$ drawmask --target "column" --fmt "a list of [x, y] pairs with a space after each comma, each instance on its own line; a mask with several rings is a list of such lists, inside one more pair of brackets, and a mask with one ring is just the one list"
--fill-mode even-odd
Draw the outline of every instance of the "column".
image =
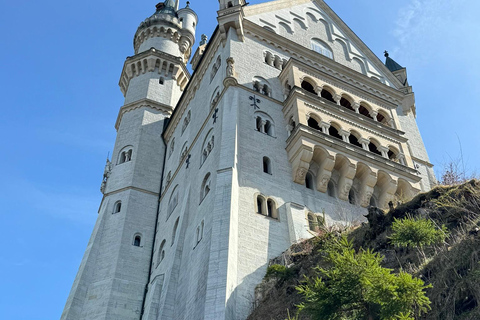
[[349, 140], [350, 132], [342, 129], [342, 130], [339, 131], [339, 133], [342, 137], [342, 140], [345, 142], [349, 143]]
[[369, 150], [368, 146], [370, 142], [368, 139], [362, 138], [360, 140], [359, 138], [359, 143], [361, 143], [363, 148], [363, 149], [368, 151]]
[[328, 135], [329, 133], [330, 123], [322, 121], [320, 124], [319, 124], [321, 128], [323, 133]]

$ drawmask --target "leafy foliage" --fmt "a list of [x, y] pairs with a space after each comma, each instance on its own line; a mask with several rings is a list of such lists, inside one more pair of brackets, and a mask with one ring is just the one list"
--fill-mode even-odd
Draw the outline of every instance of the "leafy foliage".
[[423, 291], [430, 286], [425, 286], [422, 280], [414, 278], [408, 273], [402, 272], [397, 275], [393, 274], [391, 269], [383, 268], [380, 264], [383, 258], [378, 254], [368, 250], [355, 251], [351, 243], [345, 238], [333, 240], [324, 250], [326, 261], [332, 266], [325, 268], [316, 268], [317, 276], [307, 279], [306, 283], [296, 288], [304, 298], [304, 302], [298, 306], [300, 311], [306, 313], [314, 319], [337, 320], [355, 320], [360, 319], [377, 320], [412, 320], [414, 316], [428, 311], [430, 302]]
[[432, 220], [421, 218], [405, 217], [403, 220], [395, 219], [392, 225], [392, 234], [390, 238], [391, 243], [399, 247], [422, 247], [444, 242], [449, 233], [445, 226], [437, 227]]

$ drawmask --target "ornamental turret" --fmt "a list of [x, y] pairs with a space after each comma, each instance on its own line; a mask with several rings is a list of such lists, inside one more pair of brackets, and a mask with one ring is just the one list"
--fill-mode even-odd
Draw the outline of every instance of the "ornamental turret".
[[146, 99], [160, 103], [164, 111], [171, 113], [188, 82], [190, 77], [186, 64], [190, 58], [195, 39], [195, 31], [198, 19], [196, 14], [189, 6], [189, 1], [185, 8], [178, 10], [178, 0], [169, 0], [157, 4], [155, 13], [140, 24], [135, 34], [134, 41], [135, 55], [126, 59], [119, 84], [122, 91], [125, 96], [125, 103], [128, 104]]
[[138, 28], [134, 38], [134, 43], [135, 55], [153, 48], [177, 57], [181, 57], [185, 64], [190, 57], [191, 52], [191, 48], [195, 42], [195, 32], [198, 19], [196, 14], [189, 6], [188, 1], [186, 8], [178, 10], [178, 0], [167, 0], [156, 5], [156, 12], [151, 16], [143, 21]]

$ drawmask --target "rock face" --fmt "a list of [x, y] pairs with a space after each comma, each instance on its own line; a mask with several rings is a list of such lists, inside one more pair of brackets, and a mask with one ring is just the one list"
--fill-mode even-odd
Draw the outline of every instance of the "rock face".
[[[384, 256], [383, 266], [397, 271], [401, 269], [413, 274], [432, 286], [427, 292], [432, 308], [422, 319], [429, 320], [473, 320], [480, 319], [480, 290], [478, 283], [480, 276], [480, 181], [473, 180], [459, 186], [437, 187], [427, 193], [420, 194], [410, 201], [399, 205], [386, 213], [374, 207], [370, 207], [366, 217], [369, 222], [354, 230], [349, 231], [348, 235], [356, 248], [370, 248]], [[256, 307], [248, 319], [253, 320], [262, 320], [266, 319], [281, 320], [288, 319], [287, 309], [292, 316], [296, 313], [296, 305], [302, 302], [302, 298], [295, 289], [303, 280], [305, 276], [313, 275], [315, 266], [326, 267], [321, 251], [325, 238], [337, 236], [330, 234], [324, 235], [317, 239], [312, 239], [293, 246], [278, 257], [271, 260], [270, 265], [279, 264], [289, 267], [289, 278], [275, 277], [266, 278], [256, 289]], [[430, 218], [439, 226], [446, 225], [450, 235], [443, 245], [422, 248], [422, 252], [427, 258], [426, 263], [418, 248], [408, 249], [395, 248], [389, 243], [390, 227], [395, 218], [400, 219], [407, 216]], [[305, 315], [300, 315], [299, 319], [310, 319]]]

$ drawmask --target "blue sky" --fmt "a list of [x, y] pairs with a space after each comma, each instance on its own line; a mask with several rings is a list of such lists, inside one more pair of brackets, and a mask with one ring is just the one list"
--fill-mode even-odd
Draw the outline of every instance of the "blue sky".
[[[0, 313], [4, 319], [41, 320], [59, 319], [94, 224], [101, 198], [99, 190], [106, 156], [113, 147], [115, 136], [114, 122], [124, 99], [117, 85], [125, 57], [133, 54], [133, 36], [140, 22], [154, 12], [155, 1], [98, 0], [94, 1], [58, 1], [54, 0], [17, 2], [0, 0], [0, 27], [2, 31], [1, 70], [1, 109], [0, 126], [3, 138], [0, 165], [3, 181], [0, 185], [0, 229], [4, 245], [0, 255]], [[328, 0], [326, 1], [383, 62], [383, 50], [389, 50], [390, 56], [408, 70], [409, 80], [416, 94], [418, 122], [431, 160], [438, 173], [447, 161], [459, 158], [461, 145], [465, 164], [469, 172], [478, 171], [480, 154], [478, 126], [480, 117], [478, 95], [480, 84], [480, 64], [476, 61], [480, 46], [480, 24], [476, 15], [480, 10], [480, 2], [476, 0], [413, 0], [395, 1], [373, 0]], [[191, 6], [199, 15], [197, 39], [203, 33], [210, 36], [216, 24], [217, 0], [191, 0]], [[251, 4], [266, 2], [251, 0]]]

